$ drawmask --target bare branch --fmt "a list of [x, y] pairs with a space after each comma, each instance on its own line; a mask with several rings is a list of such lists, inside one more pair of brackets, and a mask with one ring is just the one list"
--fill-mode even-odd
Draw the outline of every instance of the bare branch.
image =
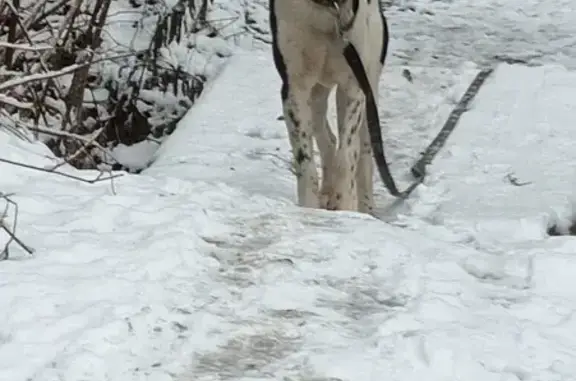
[[27, 32], [25, 27], [22, 23], [20, 19], [18, 10], [17, 9], [12, 2], [12, 0], [7, 0], [6, 4], [11, 10], [13, 14], [14, 19], [20, 28], [20, 29], [24, 34], [29, 44], [32, 44], [32, 40]]
[[[83, 144], [77, 151], [66, 157], [62, 163], [58, 164], [52, 168], [53, 171], [60, 167], [65, 163], [69, 163], [74, 160], [79, 156], [84, 153], [86, 153], [87, 149], [91, 146], [96, 146], [102, 150], [106, 153], [110, 152], [104, 148], [95, 141], [101, 134], [105, 129], [102, 127], [92, 133], [91, 136], [85, 137], [78, 136], [79, 140], [83, 142]], [[68, 133], [70, 135], [74, 134]]]
[[[9, 247], [12, 242], [16, 243], [24, 250], [31, 255], [34, 253], [34, 249], [28, 246], [21, 241], [15, 234], [17, 226], [18, 210], [18, 204], [9, 198], [12, 195], [1, 193], [0, 191], [0, 198], [6, 200], [6, 206], [3, 212], [0, 216], [0, 227], [9, 237], [9, 239], [0, 253], [0, 260], [4, 260], [9, 258]], [[12, 225], [12, 229], [6, 220], [10, 206], [14, 207], [14, 217]]]
[[24, 102], [18, 101], [18, 100], [0, 93], [0, 104], [5, 104], [16, 107], [16, 108], [25, 109], [29, 109], [29, 110], [33, 109], [33, 104], [29, 102]]
[[26, 126], [27, 129], [33, 132], [42, 133], [53, 136], [74, 139], [82, 142], [88, 146], [92, 145], [104, 153], [112, 158], [115, 158], [111, 151], [107, 149], [97, 142], [96, 140], [103, 130], [103, 127], [93, 132], [88, 136], [84, 136], [76, 134], [61, 130], [54, 130], [42, 127], [37, 126], [37, 127]]
[[53, 48], [52, 46], [48, 45], [31, 45], [17, 44], [1, 41], [0, 42], [0, 47], [16, 49], [16, 50], [31, 51], [40, 52], [38, 51], [52, 50]]
[[104, 57], [83, 63], [70, 65], [60, 70], [43, 73], [29, 75], [13, 79], [0, 84], [0, 91], [5, 91], [18, 86], [32, 82], [55, 78], [68, 74], [70, 74], [80, 69], [91, 65], [95, 63], [117, 59], [134, 55], [138, 53], [130, 53], [122, 54], [109, 57]]
[[0, 158], [0, 162], [16, 166], [39, 171], [47, 173], [52, 173], [58, 175], [85, 183], [92, 184], [99, 182], [110, 180], [123, 176], [123, 174], [109, 175], [107, 177], [103, 177], [104, 173], [102, 170], [99, 175], [92, 179], [87, 179], [65, 173], [31, 165], [10, 160], [2, 158]]
[[529, 185], [533, 183], [529, 181], [525, 182], [521, 182], [513, 173], [508, 173], [505, 177], [507, 178], [506, 179], [511, 185], [519, 187]]

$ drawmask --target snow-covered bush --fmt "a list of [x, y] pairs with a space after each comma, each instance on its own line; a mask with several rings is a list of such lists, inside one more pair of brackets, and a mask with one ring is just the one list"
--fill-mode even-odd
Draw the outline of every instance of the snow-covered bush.
[[55, 154], [78, 168], [122, 167], [114, 153], [115, 147], [145, 142], [155, 145], [174, 130], [175, 126], [201, 92], [207, 79], [214, 74], [232, 52], [231, 45], [222, 38], [222, 20], [208, 18], [214, 0], [38, 0], [0, 0], [0, 126], [18, 128], [44, 141]]

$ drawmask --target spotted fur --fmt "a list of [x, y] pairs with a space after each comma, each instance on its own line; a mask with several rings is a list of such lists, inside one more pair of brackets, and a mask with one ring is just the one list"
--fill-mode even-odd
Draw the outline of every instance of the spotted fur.
[[[358, 211], [368, 213], [373, 212], [373, 172], [372, 149], [365, 114], [365, 97], [342, 53], [347, 39], [354, 45], [362, 61], [374, 95], [377, 100], [379, 79], [385, 59], [388, 42], [386, 21], [377, 0], [337, 0], [339, 15], [323, 0], [270, 0], [270, 24], [272, 33], [274, 62], [282, 81], [281, 96], [284, 116], [293, 153], [294, 168], [297, 179], [298, 204], [303, 207]], [[338, 138], [331, 132], [326, 116], [328, 95], [335, 86], [336, 91]], [[314, 140], [320, 152], [322, 172], [322, 181], [320, 185], [313, 154]], [[349, 26], [342, 37], [341, 33], [343, 24]]]

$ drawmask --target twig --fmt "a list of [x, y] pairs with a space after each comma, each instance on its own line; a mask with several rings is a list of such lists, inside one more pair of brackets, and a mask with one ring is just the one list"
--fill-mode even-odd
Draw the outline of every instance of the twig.
[[35, 16], [37, 16], [41, 9], [47, 5], [47, 1], [42, 0], [35, 3], [33, 8], [28, 11], [27, 14], [29, 17], [25, 20], [21, 26], [21, 28], [16, 35], [16, 40], [20, 39], [22, 35], [25, 35], [26, 39], [30, 41], [31, 40], [27, 30], [33, 24], [35, 20]]
[[78, 150], [70, 155], [64, 158], [63, 162], [59, 163], [50, 169], [54, 171], [66, 163], [70, 163], [83, 153], [86, 153], [87, 149], [91, 146], [98, 146], [104, 150], [104, 152], [108, 152], [95, 141], [100, 135], [104, 131], [104, 127], [102, 127], [92, 133], [88, 136], [86, 140], [81, 139], [84, 143]]
[[529, 181], [527, 182], [520, 182], [518, 178], [512, 173], [508, 173], [506, 176], [506, 178], [509, 182], [511, 184], [518, 187], [528, 185], [533, 183]]
[[68, 0], [63, 0], [56, 4], [55, 4], [49, 9], [40, 13], [42, 9], [45, 9], [48, 5], [46, 1], [39, 1], [32, 10], [28, 12], [29, 18], [25, 20], [24, 24], [26, 28], [30, 27], [40, 20], [46, 20], [50, 16], [57, 12], [61, 8], [67, 4]]
[[[17, 123], [10, 123], [2, 124], [0, 121], [0, 127], [4, 128], [15, 136], [22, 140], [24, 140], [28, 142], [32, 142], [32, 140], [27, 136], [26, 132], [28, 132], [25, 126], [23, 127], [17, 126]], [[0, 113], [8, 118], [11, 118], [11, 115], [4, 109], [0, 109]]]
[[56, 37], [56, 42], [55, 40], [57, 46], [62, 46], [66, 43], [65, 38], [69, 34], [72, 28], [73, 28], [74, 22], [80, 11], [80, 8], [82, 4], [83, 0], [73, 0], [73, 4], [69, 3], [70, 7], [66, 15], [61, 24]]
[[18, 11], [14, 5], [11, 0], [8, 0], [6, 3], [9, 8], [11, 9], [12, 13], [12, 15], [15, 19], [17, 23], [20, 28], [21, 32], [23, 32], [30, 45], [34, 44], [33, 43], [26, 29], [26, 28], [22, 23], [20, 19], [20, 15]]
[[[41, 133], [57, 137], [75, 139], [85, 144], [83, 146], [84, 150], [89, 146], [94, 146], [108, 156], [115, 160], [114, 156], [111, 151], [107, 149], [100, 144], [96, 140], [103, 131], [103, 127], [93, 132], [88, 136], [83, 136], [65, 131], [59, 130], [54, 130], [37, 126], [36, 127], [26, 126], [26, 130], [27, 129], [32, 132]], [[69, 157], [69, 161], [70, 160], [76, 157], [80, 153], [75, 153], [73, 157]]]
[[[5, 231], [8, 235], [9, 239], [0, 253], [0, 260], [4, 260], [9, 258], [9, 247], [12, 242], [16, 242], [21, 248], [31, 255], [34, 253], [34, 249], [27, 245], [21, 240], [15, 234], [17, 226], [18, 210], [18, 204], [9, 198], [10, 194], [4, 194], [0, 192], [0, 197], [6, 201], [6, 207], [4, 211], [0, 217], [0, 228]], [[5, 221], [8, 214], [8, 209], [11, 204], [15, 210], [14, 214], [14, 218], [12, 230], [8, 227]]]
[[99, 182], [110, 180], [123, 176], [123, 174], [110, 175], [107, 177], [102, 177], [105, 173], [101, 171], [94, 179], [87, 179], [65, 173], [31, 165], [13, 161], [8, 159], [0, 158], [0, 162], [29, 169], [35, 170], [47, 173], [52, 173], [58, 175], [85, 183], [92, 184]]
[[[84, 143], [84, 148], [91, 146], [95, 147], [106, 155], [110, 157], [115, 160], [113, 153], [109, 150], [96, 141], [97, 137], [103, 132], [103, 127], [93, 132], [88, 136], [84, 136], [72, 133], [65, 131], [46, 128], [39, 126], [29, 126], [21, 122], [15, 121], [14, 123], [19, 127], [25, 130], [36, 133], [41, 133], [52, 136], [61, 138], [65, 138], [74, 139]], [[0, 102], [2, 99], [2, 94], [0, 94]], [[76, 157], [78, 153], [73, 157]], [[10, 117], [9, 115], [6, 116]], [[104, 119], [101, 120], [105, 121]]]
[[[281, 162], [283, 162], [288, 168], [292, 174], [295, 174], [295, 171], [293, 163], [285, 158], [276, 153], [268, 152], [264, 152], [266, 153], [261, 153], [261, 156], [266, 156], [274, 158]], [[276, 162], [277, 161], [272, 161], [273, 164], [282, 169], [286, 169], [286, 167], [283, 167]]]
[[6, 48], [10, 48], [18, 50], [31, 51], [37, 52], [39, 51], [52, 50], [53, 48], [52, 46], [46, 45], [31, 45], [17, 44], [1, 41], [0, 42], [0, 47]]
[[18, 100], [0, 93], [0, 104], [6, 104], [17, 108], [30, 110], [33, 109], [33, 104], [29, 102], [22, 102]]
[[[96, 106], [96, 116], [97, 120], [100, 125], [104, 125], [104, 120], [108, 120], [108, 118], [102, 118], [100, 114], [100, 112], [97, 105]], [[114, 181], [112, 177], [110, 181], [111, 185], [111, 189], [113, 194], [116, 195], [116, 191]], [[99, 133], [95, 133], [93, 134], [94, 138], [93, 139], [95, 144], [100, 144], [95, 141], [100, 134], [100, 131]], [[107, 151], [110, 156], [111, 156], [114, 161], [118, 162], [118, 161], [110, 151]], [[95, 101], [96, 98], [93, 90], [91, 89], [90, 89], [92, 97]], [[111, 168], [109, 167], [107, 172], [109, 176], [112, 176], [111, 172]], [[103, 126], [100, 130], [101, 131], [105, 130]]]
[[55, 78], [72, 73], [80, 69], [95, 63], [127, 57], [137, 54], [136, 52], [132, 52], [128, 53], [122, 54], [110, 57], [104, 57], [83, 63], [71, 65], [59, 70], [43, 73], [33, 74], [9, 80], [0, 85], [0, 91], [5, 91], [18, 86], [31, 82]]

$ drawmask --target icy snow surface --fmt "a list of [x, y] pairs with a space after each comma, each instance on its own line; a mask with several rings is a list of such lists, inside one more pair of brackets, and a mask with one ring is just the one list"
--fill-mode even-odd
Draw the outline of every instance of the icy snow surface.
[[[289, 152], [278, 97], [278, 83], [268, 50], [256, 55], [236, 54], [157, 154], [152, 167], [142, 173], [92, 185], [0, 163], [0, 190], [19, 203], [18, 236], [37, 251], [30, 257], [12, 244], [11, 260], [0, 262], [0, 381], [16, 381], [277, 381], [567, 381], [576, 380], [576, 295], [572, 282], [576, 269], [576, 244], [573, 237], [546, 237], [547, 224], [570, 217], [574, 193], [576, 74], [554, 65], [535, 68], [501, 65], [486, 83], [430, 169], [430, 177], [404, 205], [396, 205], [380, 186], [377, 199], [383, 221], [357, 214], [302, 210], [294, 206], [294, 180], [288, 169]], [[431, 67], [425, 59], [410, 62], [410, 67], [391, 65], [382, 77], [380, 106], [386, 132], [386, 146], [396, 178], [406, 185], [408, 168], [441, 126], [479, 68], [457, 57], [443, 60], [445, 68]], [[541, 9], [542, 25], [551, 28], [552, 15], [558, 22], [556, 38], [575, 27], [566, 24], [574, 4], [560, 1], [547, 8], [529, 0], [517, 15], [511, 6], [499, 8], [505, 16], [487, 13], [485, 19], [517, 18], [517, 25], [538, 29], [530, 13]], [[46, 146], [27, 143], [0, 129], [0, 157], [47, 168], [57, 163]], [[452, 22], [476, 24], [482, 7], [463, 1], [446, 12], [462, 16]], [[521, 38], [517, 46], [548, 50], [539, 34], [534, 45]], [[63, 171], [90, 179], [97, 174], [62, 166]], [[447, 2], [420, 2], [422, 8], [447, 9]], [[453, 33], [460, 42], [483, 29]], [[514, 36], [507, 23], [487, 25]], [[414, 23], [403, 27], [415, 31], [434, 25]], [[559, 62], [561, 48], [548, 60]], [[445, 41], [452, 34], [444, 32], [436, 40]], [[409, 68], [413, 83], [401, 75]], [[454, 43], [453, 54], [467, 45]], [[11, 222], [14, 212], [11, 208], [5, 221]], [[0, 245], [8, 237], [0, 232]]]
[[[433, 168], [431, 178], [408, 203], [409, 215], [400, 215], [393, 225], [357, 214], [299, 210], [293, 206], [293, 180], [285, 165], [287, 145], [273, 88], [278, 86], [267, 54], [237, 55], [160, 151], [158, 160], [142, 176], [127, 175], [114, 181], [115, 196], [108, 182], [90, 185], [2, 164], [2, 189], [20, 203], [19, 236], [38, 251], [32, 258], [12, 250], [15, 259], [0, 264], [0, 380], [283, 380], [423, 380], [575, 380], [576, 348], [574, 311], [576, 296], [569, 286], [576, 267], [576, 245], [571, 238], [546, 239], [544, 222], [531, 230], [524, 230], [520, 218], [536, 218], [546, 211], [546, 203], [536, 205], [533, 197], [553, 186], [569, 195], [571, 184], [561, 164], [548, 172], [546, 163], [571, 160], [569, 134], [576, 106], [566, 94], [575, 76], [557, 68], [526, 69], [501, 66], [487, 83]], [[470, 65], [459, 70], [413, 69], [419, 97], [436, 86], [446, 90], [413, 105], [405, 123], [412, 123], [435, 110], [445, 114], [450, 107], [438, 107], [461, 94], [476, 71]], [[52, 161], [43, 146], [27, 144], [1, 132], [2, 153], [10, 159], [46, 166]], [[419, 149], [400, 145], [402, 139], [426, 139], [431, 131], [407, 128], [390, 130], [390, 151], [400, 152], [395, 171], [398, 176], [411, 162], [401, 154]], [[401, 74], [400, 66], [386, 72], [382, 104], [390, 103], [400, 86], [415, 92]], [[494, 217], [498, 209], [499, 231], [479, 234], [473, 225], [478, 218]], [[516, 188], [502, 179], [509, 169], [533, 184]], [[511, 241], [509, 230], [515, 227], [525, 235]], [[246, 87], [255, 82], [265, 84], [258, 93]], [[438, 128], [445, 115], [427, 119]], [[400, 118], [390, 105], [390, 123]], [[530, 152], [523, 160], [514, 154], [515, 150]], [[439, 218], [463, 223], [443, 226]], [[561, 200], [550, 195], [550, 208]], [[390, 203], [382, 193], [378, 203]]]
[[[468, 60], [484, 65], [500, 61], [511, 61], [535, 65], [546, 63], [559, 63], [571, 69], [576, 69], [576, 2], [571, 0], [382, 0], [390, 26], [391, 40], [389, 63], [449, 67], [455, 67]], [[240, 2], [247, 1], [250, 5], [244, 17], [240, 17], [236, 24], [242, 23], [244, 19], [252, 20], [250, 31], [254, 34], [252, 46], [259, 47], [258, 41], [270, 41], [269, 29], [265, 15], [267, 0], [231, 0]], [[230, 13], [243, 14], [233, 7], [225, 7]], [[251, 39], [246, 37], [245, 45]]]
[[393, 39], [392, 52], [393, 59], [412, 64], [416, 62], [428, 65], [453, 66], [466, 60], [472, 60], [479, 64], [490, 64], [499, 60], [515, 61], [532, 65], [547, 63], [560, 63], [571, 69], [576, 69], [576, 2], [569, 0], [427, 0], [388, 0], [392, 5], [386, 7]]

